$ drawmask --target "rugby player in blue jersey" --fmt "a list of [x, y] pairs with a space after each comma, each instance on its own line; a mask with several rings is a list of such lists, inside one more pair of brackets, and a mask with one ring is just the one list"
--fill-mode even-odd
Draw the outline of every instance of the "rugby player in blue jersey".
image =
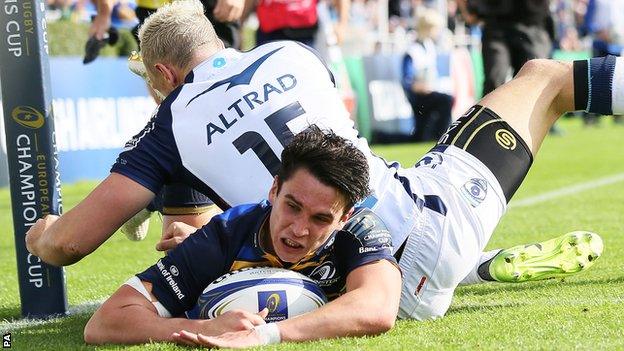
[[[353, 206], [368, 194], [369, 175], [366, 157], [361, 151], [343, 138], [311, 126], [309, 130], [299, 133], [282, 153], [282, 164], [268, 193], [269, 202], [237, 206], [217, 216], [151, 267], [128, 281], [99, 308], [85, 327], [84, 337], [87, 343], [144, 343], [150, 341], [173, 341], [187, 344], [247, 347], [282, 341], [302, 341], [333, 337], [378, 334], [391, 329], [396, 318], [401, 291], [401, 275], [392, 252], [391, 236], [379, 218], [369, 209], [354, 210]], [[331, 301], [317, 310], [276, 323], [264, 324], [265, 310], [257, 314], [240, 311], [230, 311], [212, 320], [193, 320], [184, 318], [184, 312], [191, 310], [205, 287], [220, 276], [232, 270], [255, 266], [270, 266], [292, 269], [315, 279]], [[331, 267], [332, 273], [321, 278], [315, 273], [320, 266]], [[167, 274], [175, 268], [176, 275]], [[217, 336], [213, 340], [205, 336]]]
[[[279, 168], [281, 152], [294, 136], [314, 124], [349, 140], [364, 153], [368, 162], [371, 193], [361, 205], [369, 208], [382, 219], [392, 236], [395, 257], [403, 271], [403, 288], [399, 316], [403, 318], [429, 319], [443, 316], [451, 304], [453, 293], [458, 284], [490, 280], [518, 282], [570, 274], [589, 267], [602, 252], [602, 243], [597, 235], [586, 232], [574, 232], [539, 244], [482, 253], [511, 198], [523, 180], [549, 128], [564, 111], [582, 109], [609, 115], [624, 112], [624, 60], [611, 57], [568, 63], [545, 60], [530, 60], [514, 79], [488, 95], [453, 124], [434, 148], [412, 167], [403, 168], [396, 162], [388, 162], [373, 154], [364, 139], [359, 138], [336, 90], [331, 73], [310, 49], [297, 43], [284, 41], [267, 44], [245, 53], [222, 48], [198, 1], [181, 0], [163, 7], [147, 19], [140, 33], [143, 58], [152, 85], [167, 96], [143, 131], [129, 141], [106, 179], [80, 204], [60, 217], [50, 216], [37, 222], [28, 233], [26, 240], [29, 251], [51, 264], [66, 265], [78, 261], [108, 239], [123, 222], [146, 205], [166, 183], [186, 183], [206, 194], [222, 208], [262, 201]], [[176, 245], [172, 239], [160, 249]]]

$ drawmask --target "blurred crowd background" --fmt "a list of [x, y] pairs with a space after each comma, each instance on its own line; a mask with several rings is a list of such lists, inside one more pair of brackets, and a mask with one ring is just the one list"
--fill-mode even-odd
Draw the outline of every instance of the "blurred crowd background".
[[[424, 141], [436, 139], [454, 118], [477, 99], [512, 77], [526, 60], [533, 58], [580, 59], [594, 56], [619, 55], [624, 46], [624, 0], [337, 0], [331, 1], [291, 0], [286, 3], [317, 3], [318, 25], [310, 38], [302, 36], [294, 38], [316, 47], [340, 76], [339, 87], [360, 128], [374, 142]], [[82, 55], [88, 29], [97, 12], [97, 5], [91, 0], [48, 0], [47, 18], [51, 25], [51, 54], [61, 56]], [[138, 48], [129, 31], [138, 24], [135, 0], [115, 0], [111, 18], [111, 25], [120, 31], [120, 38], [114, 46], [102, 49], [102, 55], [126, 56]], [[281, 36], [261, 35], [263, 25], [252, 10], [250, 15], [236, 20], [240, 41], [235, 41], [234, 46], [243, 50], [253, 48], [257, 40], [281, 39]], [[364, 87], [355, 87], [353, 57], [361, 59], [366, 83]], [[393, 109], [385, 108], [375, 101], [399, 93], [400, 89], [405, 95]], [[598, 119], [583, 115], [588, 125], [597, 123]], [[412, 118], [405, 118], [408, 102]], [[75, 25], [78, 29], [67, 30]]]

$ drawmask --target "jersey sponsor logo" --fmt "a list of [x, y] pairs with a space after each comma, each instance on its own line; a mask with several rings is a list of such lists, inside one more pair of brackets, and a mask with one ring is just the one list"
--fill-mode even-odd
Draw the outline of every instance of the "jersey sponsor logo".
[[364, 236], [361, 241], [363, 247], [361, 249], [360, 247], [360, 253], [367, 252], [361, 250], [366, 247], [372, 247], [376, 249], [375, 251], [392, 246], [392, 242], [390, 233], [385, 230], [371, 230], [370, 233]]
[[323, 250], [327, 250], [328, 249], [334, 244], [335, 240], [335, 235], [332, 235], [328, 240], [328, 242], [324, 245]]
[[515, 136], [509, 131], [505, 129], [498, 129], [495, 133], [495, 138], [498, 144], [505, 149], [509, 150], [513, 150], [515, 149], [517, 144]]
[[442, 164], [443, 160], [442, 154], [441, 154], [437, 152], [431, 152], [427, 154], [414, 166], [417, 167], [431, 167], [429, 168], [435, 169], [438, 165]]
[[177, 277], [179, 275], [179, 271], [177, 267], [174, 265], [172, 265], [169, 270], [170, 270], [171, 274], [175, 277]]
[[332, 261], [328, 261], [315, 268], [308, 276], [313, 279], [318, 281], [322, 281], [334, 278], [336, 273], [336, 269]]
[[380, 232], [369, 234], [367, 235], [363, 238], [365, 242], [372, 241], [375, 239], [384, 238], [389, 238], [389, 234], [388, 233], [384, 231], [380, 231]]
[[168, 270], [162, 262], [162, 260], [159, 260], [156, 265], [161, 274], [167, 283], [170, 287], [172, 291], [179, 300], [183, 300], [185, 296], [182, 292], [177, 283], [174, 279], [173, 268], [175, 268], [175, 272], [178, 272], [177, 267], [173, 266]]
[[189, 100], [186, 106], [188, 106], [192, 101], [216, 88], [229, 83], [226, 89], [226, 91], [235, 86], [242, 85], [249, 85], [253, 77], [256, 72], [265, 61], [272, 55], [276, 52], [282, 49], [284, 47], [280, 47], [264, 55], [247, 67], [241, 72], [233, 76], [220, 81], [215, 83], [207, 89], [198, 94]]
[[282, 94], [287, 91], [293, 89], [297, 84], [297, 80], [295, 76], [291, 74], [285, 74], [274, 79], [276, 81], [271, 83], [267, 82], [262, 85], [262, 91], [250, 91], [237, 99], [223, 112], [218, 115], [218, 121], [211, 122], [206, 125], [207, 135], [207, 144], [209, 145], [213, 142], [213, 137], [216, 133], [223, 134], [239, 120], [237, 119], [242, 119], [247, 113], [253, 111], [256, 107], [268, 102], [271, 97], [276, 94]]
[[365, 253], [374, 252], [380, 251], [391, 247], [390, 245], [386, 243], [387, 244], [382, 244], [378, 246], [374, 246], [360, 247], [357, 251], [361, 254]]
[[225, 58], [221, 57], [219, 57], [213, 60], [213, 67], [217, 68], [221, 68], [221, 67], [225, 66], [226, 62]]
[[16, 106], [12, 111], [11, 115], [14, 120], [19, 124], [25, 127], [32, 129], [37, 129], [43, 126], [44, 122], [44, 116], [41, 112], [34, 108], [29, 106]]
[[326, 261], [317, 267], [310, 273], [306, 275], [315, 280], [320, 287], [329, 287], [335, 284], [340, 280], [341, 276], [337, 275], [337, 271], [332, 261]]
[[476, 178], [472, 178], [467, 182], [463, 185], [460, 192], [472, 207], [476, 207], [481, 204], [487, 195], [488, 187], [487, 181], [480, 179]]

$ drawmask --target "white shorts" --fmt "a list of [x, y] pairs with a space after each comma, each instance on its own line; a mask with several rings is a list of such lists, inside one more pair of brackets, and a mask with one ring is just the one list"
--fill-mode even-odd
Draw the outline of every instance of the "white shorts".
[[422, 198], [414, 209], [417, 213], [415, 223], [405, 244], [399, 263], [403, 276], [403, 284], [398, 318], [413, 318], [419, 320], [433, 319], [444, 315], [450, 306], [454, 290], [466, 275], [476, 266], [483, 251], [506, 208], [506, 200], [500, 185], [494, 175], [483, 163], [467, 152], [452, 145], [434, 149], [426, 154], [414, 168], [399, 170], [399, 175], [408, 179], [412, 192]]

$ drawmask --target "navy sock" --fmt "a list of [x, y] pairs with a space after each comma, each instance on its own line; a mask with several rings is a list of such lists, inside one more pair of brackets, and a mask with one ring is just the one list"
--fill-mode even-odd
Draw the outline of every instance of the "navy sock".
[[608, 115], [614, 114], [613, 107], [615, 101], [613, 101], [614, 78], [616, 69], [616, 57], [611, 55], [604, 57], [598, 57], [585, 60], [574, 61], [573, 65], [575, 104], [575, 109], [597, 114]]

